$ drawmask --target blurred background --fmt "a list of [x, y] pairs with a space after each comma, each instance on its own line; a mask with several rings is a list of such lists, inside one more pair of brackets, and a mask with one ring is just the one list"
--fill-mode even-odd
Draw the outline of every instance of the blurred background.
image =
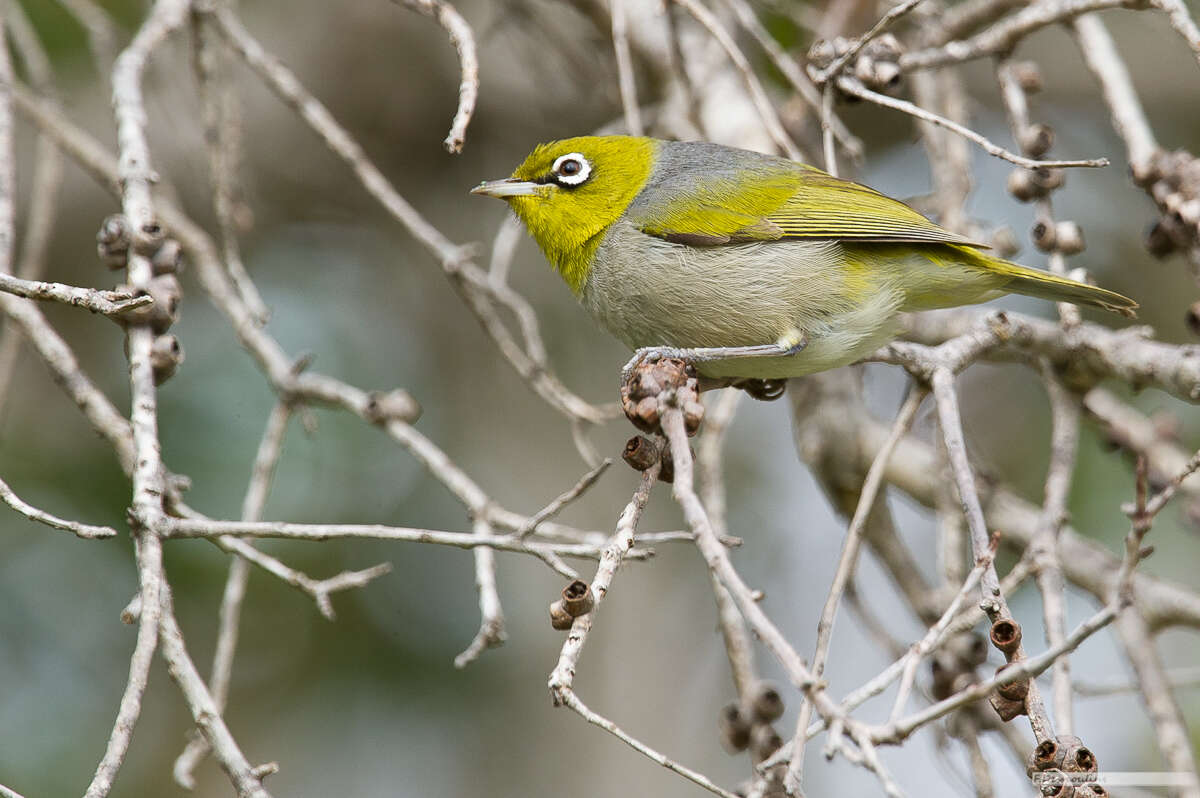
[[[395, 570], [367, 587], [334, 597], [337, 622], [324, 621], [306, 596], [256, 571], [251, 577], [226, 718], [252, 762], [279, 761], [267, 785], [280, 796], [636, 795], [695, 796], [702, 792], [550, 702], [545, 683], [563, 640], [545, 618], [562, 580], [530, 557], [497, 555], [509, 642], [460, 672], [451, 662], [477, 632], [478, 612], [471, 554], [433, 546], [269, 541], [263, 548], [316, 577], [390, 560]], [[504, 506], [532, 514], [586, 471], [565, 424], [511, 371], [425, 251], [369, 199], [339, 161], [247, 71], [235, 77], [245, 116], [241, 185], [254, 225], [242, 240], [246, 264], [273, 313], [269, 329], [291, 353], [313, 352], [317, 369], [368, 389], [404, 387], [425, 407], [418, 426]], [[458, 3], [480, 43], [481, 94], [463, 154], [451, 157], [440, 146], [458, 99], [456, 53], [433, 21], [391, 3], [258, 0], [241, 4], [244, 22], [331, 109], [407, 199], [454, 241], [490, 243], [507, 210], [499, 203], [466, 195], [481, 179], [505, 176], [537, 142], [593, 131], [620, 116], [610, 41], [570, 5], [544, 0]], [[40, 527], [0, 507], [0, 782], [30, 797], [78, 794], [91, 778], [115, 716], [137, 630], [117, 620], [137, 585], [129, 538], [87, 542]], [[715, 733], [717, 712], [734, 697], [703, 561], [688, 544], [667, 544], [652, 561], [623, 566], [580, 663], [576, 687], [583, 701], [663, 752], [731, 787], [749, 774], [746, 756], [725, 754]], [[1181, 260], [1153, 261], [1140, 244], [1154, 207], [1128, 180], [1123, 147], [1066, 31], [1051, 27], [1030, 38], [1017, 53], [1041, 63], [1047, 88], [1033, 99], [1033, 117], [1057, 129], [1056, 157], [1111, 157], [1113, 168], [1072, 172], [1055, 212], [1082, 225], [1090, 247], [1079, 259], [1103, 285], [1135, 297], [1162, 340], [1189, 341], [1183, 314], [1196, 292]], [[746, 539], [733, 560], [786, 634], [807, 654], [845, 532], [790, 444], [788, 404], [743, 400], [727, 448], [730, 531]], [[160, 392], [162, 449], [169, 468], [192, 478], [188, 504], [213, 517], [235, 519], [273, 395], [221, 317], [186, 272], [182, 318], [175, 328], [187, 360]], [[291, 425], [265, 519], [392, 524], [469, 532], [463, 508], [395, 443], [355, 418], [318, 409], [315, 433]], [[0, 422], [0, 475], [25, 499], [58, 515], [122, 528], [130, 491], [113, 455], [26, 348]], [[967, 440], [977, 464], [1040, 504], [1050, 428], [1044, 392], [1031, 372], [1012, 366], [974, 366], [962, 379]], [[553, 366], [567, 384], [589, 401], [611, 401], [626, 352], [591, 323], [531, 242], [522, 240], [511, 281], [537, 308]], [[157, 55], [145, 81], [154, 161], [190, 215], [211, 226], [211, 199], [186, 33]], [[1163, 146], [1199, 149], [1193, 57], [1156, 13], [1105, 12]], [[169, 773], [192, 724], [175, 687], [157, 661], [131, 749], [112, 796], [183, 795]], [[19, 0], [51, 55], [67, 113], [110, 146], [115, 140], [107, 90], [95, 75], [83, 31], [54, 0]], [[1128, 525], [1118, 506], [1132, 495], [1131, 464], [1085, 423], [1070, 508], [1075, 528], [1117, 552]], [[928, 192], [928, 166], [909, 118], [858, 103], [840, 111], [868, 148], [857, 178], [896, 197]], [[95, 258], [95, 231], [118, 204], [69, 161], [47, 279], [102, 287], [116, 280]], [[166, 546], [166, 565], [191, 654], [207, 676], [228, 557], [203, 541], [174, 541]], [[1130, 695], [1078, 700], [1078, 725], [1106, 771], [1162, 768], [1143, 708]], [[44, 312], [73, 345], [87, 372], [122, 409], [129, 405], [121, 330], [105, 319], [49, 305]], [[970, 790], [963, 750], [928, 733], [881, 755], [905, 788], [920, 796], [962, 795]], [[1027, 240], [1033, 212], [1003, 191], [1009, 166], [975, 151], [971, 215], [1018, 231], [1026, 264], [1045, 265]], [[1173, 506], [1156, 525], [1145, 571], [1198, 587], [1195, 532]], [[844, 609], [830, 656], [833, 694], [856, 688], [890, 661]], [[637, 481], [619, 462], [563, 519], [581, 528], [610, 530]], [[914, 641], [922, 632], [876, 563], [864, 554], [859, 579], [864, 604], [889, 618], [897, 638]], [[1011, 142], [989, 66], [966, 66], [974, 127], [1000, 143]], [[875, 780], [841, 760], [826, 764], [813, 747], [807, 778], [811, 795], [876, 793]], [[1072, 665], [1081, 682], [1128, 677], [1112, 637], [1101, 633], [1082, 646]], [[934, 523], [929, 513], [894, 495], [899, 532], [934, 577]], [[1131, 398], [1142, 411], [1176, 413], [1184, 449], [1200, 446], [1200, 422], [1194, 409], [1152, 390]], [[865, 376], [871, 406], [893, 414], [904, 382], [894, 368], [871, 367]], [[1001, 795], [1027, 794], [1028, 782], [1006, 752], [984, 739]], [[1028, 587], [1012, 599], [1035, 651], [1042, 647], [1040, 598]], [[640, 526], [645, 531], [682, 527], [668, 492], [658, 489]], [[1160, 639], [1167, 665], [1195, 664], [1196, 638], [1179, 632]], [[229, 795], [227, 777], [210, 761], [198, 768], [196, 796]], [[27, 193], [35, 139], [23, 121], [18, 130], [17, 181]], [[603, 454], [617, 457], [630, 429], [621, 420], [593, 436]], [[104, 2], [128, 36], [145, 13], [141, 2]], [[1194, 729], [1200, 721], [1200, 690], [1178, 693]], [[1051, 305], [1013, 298], [997, 304], [1049, 317]], [[1070, 595], [1071, 627], [1094, 611], [1090, 600]], [[884, 719], [891, 703], [887, 696], [862, 710], [866, 719]], [[800, 55], [813, 34], [782, 27]], [[798, 707], [790, 695], [781, 730], [791, 730]], [[932, 426], [925, 410], [916, 430], [927, 436]], [[762, 671], [781, 676], [764, 652]]]

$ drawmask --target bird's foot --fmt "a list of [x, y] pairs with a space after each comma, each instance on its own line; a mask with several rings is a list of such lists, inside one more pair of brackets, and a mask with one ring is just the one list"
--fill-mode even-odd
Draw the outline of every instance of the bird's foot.
[[741, 379], [733, 381], [730, 386], [743, 391], [756, 400], [765, 401], [773, 401], [782, 397], [786, 390], [787, 379], [756, 379]]
[[808, 338], [802, 331], [792, 330], [779, 338], [776, 342], [771, 344], [733, 347], [703, 347], [681, 348], [664, 346], [639, 348], [622, 369], [622, 386], [628, 382], [635, 368], [644, 363], [652, 363], [667, 359], [675, 359], [690, 365], [740, 358], [771, 357], [789, 357], [802, 351], [808, 346]]

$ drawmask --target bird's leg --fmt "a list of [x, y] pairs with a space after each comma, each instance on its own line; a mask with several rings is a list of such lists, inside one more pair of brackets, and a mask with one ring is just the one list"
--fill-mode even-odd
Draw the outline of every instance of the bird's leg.
[[739, 358], [770, 357], [785, 357], [797, 354], [807, 346], [809, 338], [800, 330], [790, 330], [773, 344], [731, 347], [709, 347], [681, 348], [661, 346], [639, 348], [622, 369], [622, 384], [627, 382], [634, 369], [642, 362], [653, 362], [668, 358], [681, 360], [690, 364], [695, 364]]

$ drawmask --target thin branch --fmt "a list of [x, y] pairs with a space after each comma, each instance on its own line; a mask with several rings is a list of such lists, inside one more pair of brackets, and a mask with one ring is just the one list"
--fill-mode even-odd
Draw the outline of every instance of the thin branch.
[[749, 62], [730, 34], [715, 16], [697, 0], [674, 0], [704, 27], [722, 47], [745, 83], [747, 90], [768, 134], [781, 151], [794, 160], [801, 160], [801, 153], [786, 131]]
[[[502, 299], [502, 295], [494, 292], [486, 273], [470, 262], [467, 249], [453, 243], [425, 219], [400, 195], [383, 174], [366, 156], [361, 147], [320, 102], [307, 91], [292, 72], [267, 52], [229, 10], [219, 6], [211, 12], [219, 30], [236, 52], [276, 95], [293, 109], [351, 169], [364, 188], [437, 259], [443, 270], [515, 369], [541, 397], [568, 416], [599, 424], [612, 414], [592, 406], [569, 391], [540, 363], [516, 344], [491, 307], [490, 298]], [[521, 310], [514, 307], [514, 313], [521, 316]]]
[[52, 301], [83, 308], [100, 315], [117, 316], [134, 309], [152, 304], [153, 300], [149, 295], [135, 295], [132, 291], [91, 289], [37, 280], [27, 280], [0, 273], [0, 291], [24, 298], [45, 301]]
[[1151, 517], [1157, 515], [1165, 506], [1189, 477], [1200, 469], [1200, 451], [1197, 451], [1180, 470], [1164, 487], [1148, 500], [1144, 512]]
[[[478, 633], [468, 647], [454, 659], [454, 666], [460, 669], [475, 661], [485, 649], [502, 645], [506, 638], [504, 619], [496, 582], [494, 550], [482, 545], [474, 549], [475, 581], [478, 590], [481, 624]], [[491, 525], [486, 518], [478, 517], [473, 521], [474, 533], [477, 537], [492, 537]]]
[[834, 143], [835, 139], [832, 126], [834, 93], [832, 87], [827, 85], [823, 91], [820, 109], [820, 125], [822, 133], [822, 147], [825, 171], [836, 178], [839, 173]]
[[1117, 619], [1116, 632], [1131, 666], [1148, 716], [1153, 726], [1159, 749], [1168, 768], [1178, 773], [1188, 774], [1190, 784], [1180, 785], [1175, 795], [1179, 798], [1198, 798], [1200, 794], [1200, 783], [1191, 735], [1181, 708], [1171, 691], [1169, 681], [1150, 631], [1135, 604], [1125, 608]]
[[[1077, 399], [1069, 393], [1049, 367], [1044, 366], [1043, 375], [1051, 405], [1052, 423], [1050, 461], [1045, 482], [1043, 515], [1040, 527], [1029, 549], [1042, 599], [1046, 641], [1049, 646], [1058, 645], [1064, 639], [1067, 627], [1066, 616], [1065, 585], [1058, 548], [1058, 537], [1067, 518], [1067, 503], [1077, 453], [1081, 410]], [[1055, 663], [1053, 673], [1053, 696], [1055, 716], [1060, 734], [1074, 735], [1071, 678], [1069, 659], [1064, 657]]]
[[594, 600], [594, 607], [591, 612], [575, 618], [560, 653], [558, 661], [549, 678], [548, 685], [556, 703], [565, 702], [564, 696], [571, 691], [579, 658], [599, 608], [606, 598], [613, 579], [619, 566], [631, 553], [635, 544], [636, 528], [660, 470], [661, 465], [657, 463], [644, 472], [637, 488], [618, 520], [612, 537], [600, 554], [600, 563], [590, 585]]
[[162, 554], [161, 543], [156, 536], [146, 535], [135, 539], [139, 580], [139, 625], [134, 650], [131, 656], [128, 678], [119, 706], [116, 719], [103, 756], [85, 793], [85, 798], [105, 798], [110, 791], [128, 750], [134, 728], [139, 716], [151, 666], [158, 643], [158, 631], [161, 595], [165, 588], [162, 570]]
[[221, 712], [187, 652], [182, 633], [175, 618], [169, 590], [163, 590], [161, 600], [161, 652], [169, 673], [182, 692], [198, 729], [207, 741], [217, 760], [228, 775], [240, 798], [270, 798], [270, 794], [264, 787], [258, 771], [246, 758], [224, 722]]
[[1074, 20], [1072, 26], [1085, 64], [1098, 81], [1111, 114], [1114, 129], [1126, 144], [1129, 164], [1135, 175], [1143, 173], [1149, 166], [1158, 146], [1131, 78], [1104, 23], [1096, 15], [1086, 15]]
[[[889, 666], [858, 688], [845, 696], [839, 705], [845, 713], [849, 713], [873, 697], [883, 692], [899, 678], [902, 682], [893, 705], [892, 719], [896, 719], [906, 704], [907, 697], [916, 678], [916, 670], [922, 661], [954, 635], [953, 622], [960, 617], [960, 612], [969, 594], [976, 589], [985, 567], [990, 563], [990, 559], [976, 565], [967, 575], [963, 583], [938, 620], [928, 630], [921, 640], [914, 644]], [[769, 768], [788, 760], [794, 753], [797, 741], [811, 739], [827, 726], [825, 719], [820, 719], [803, 729], [797, 728], [796, 735], [760, 765], [760, 769]]]
[[[823, 94], [813, 83], [793, 58], [788, 55], [761, 22], [746, 0], [725, 0], [726, 5], [733, 11], [741, 26], [751, 35], [805, 102], [818, 113], [822, 112]], [[830, 111], [827, 115], [829, 130], [852, 158], [860, 159], [864, 152], [861, 140], [853, 134], [835, 114]]]
[[[942, 431], [954, 478], [966, 519], [974, 556], [977, 562], [990, 557], [991, 544], [973, 475], [968, 459], [951, 371], [944, 366], [935, 368], [931, 381]], [[1001, 619], [1014, 620], [1006, 601], [993, 563], [988, 564], [981, 578], [981, 606], [993, 622]], [[1024, 704], [1035, 736], [1039, 741], [1054, 738], [1053, 728], [1044, 707], [1036, 684], [1031, 682]], [[1019, 644], [1011, 656], [1009, 671], [1017, 666], [1025, 654]], [[943, 347], [950, 347], [954, 342], [950, 342]]]
[[116, 532], [112, 527], [90, 525], [63, 519], [30, 505], [19, 498], [4, 481], [0, 479], [0, 499], [17, 512], [32, 520], [57, 529], [70, 532], [81, 538], [88, 539], [101, 539], [115, 536]]
[[84, 29], [96, 68], [99, 79], [102, 84], [107, 80], [117, 51], [117, 43], [121, 36], [119, 29], [106, 10], [94, 0], [58, 0], [58, 5], [69, 12]]
[[877, 743], [899, 744], [916, 730], [960, 708], [986, 697], [1000, 686], [1035, 677], [1046, 670], [1060, 657], [1073, 651], [1092, 635], [1112, 622], [1118, 614], [1119, 608], [1116, 604], [1106, 606], [1073, 630], [1059, 646], [1052, 647], [1035, 657], [1025, 657], [1013, 663], [995, 676], [977, 683], [923, 710], [898, 721], [894, 721], [871, 729], [871, 739]]
[[261, 325], [270, 319], [270, 311], [248, 273], [242, 259], [235, 220], [235, 197], [239, 155], [241, 111], [232, 80], [228, 53], [212, 28], [212, 22], [193, 7], [193, 62], [198, 84], [213, 208], [217, 221], [225, 268], [247, 307]]
[[479, 66], [474, 35], [468, 23], [450, 3], [443, 0], [398, 0], [404, 5], [436, 20], [447, 33], [459, 56], [461, 77], [458, 106], [449, 132], [443, 143], [447, 151], [453, 154], [461, 153], [465, 141], [466, 129], [474, 112], [479, 86]]
[[[50, 138], [38, 132], [34, 168], [29, 191], [30, 198], [20, 256], [16, 269], [16, 276], [29, 280], [41, 279], [46, 267], [46, 255], [53, 232], [63, 174], [61, 154]], [[19, 3], [9, 2], [6, 9], [8, 31], [16, 51], [25, 65], [32, 86], [50, 102], [58, 102], [58, 95], [52, 65], [36, 31]], [[7, 399], [19, 353], [20, 339], [9, 325], [0, 337], [0, 409]], [[6, 326], [0, 317], [0, 327]]]
[[897, 110], [952, 131], [978, 145], [985, 151], [992, 155], [1028, 169], [1049, 168], [1098, 168], [1110, 165], [1110, 161], [1106, 158], [1075, 160], [1038, 160], [1015, 154], [995, 144], [985, 137], [969, 128], [931, 112], [905, 100], [895, 98], [870, 90], [854, 77], [840, 76], [837, 80], [837, 88], [846, 93], [891, 109]]
[[855, 39], [844, 53], [836, 58], [825, 68], [816, 72], [813, 76], [814, 83], [820, 86], [827, 84], [831, 78], [838, 76], [844, 68], [856, 58], [865, 45], [889, 27], [893, 21], [907, 14], [915, 8], [923, 0], [903, 0], [905, 1], [891, 8], [863, 35]]
[[[875, 503], [881, 487], [885, 470], [897, 443], [909, 430], [928, 391], [921, 387], [911, 387], [897, 415], [888, 439], [877, 454], [865, 478], [855, 511], [847, 531], [842, 551], [818, 624], [815, 651], [810, 666], [815, 676], [819, 679], [824, 672], [835, 621], [841, 598], [855, 571], [867, 517]], [[808, 726], [812, 710], [811, 702], [805, 700], [800, 707], [791, 759], [784, 780], [785, 787], [794, 794], [800, 790], [803, 781], [804, 733]]]
[[1171, 27], [1182, 36], [1200, 64], [1200, 30], [1183, 0], [1153, 0], [1152, 4], [1166, 13]]
[[[696, 537], [696, 544], [710, 569], [732, 596], [741, 612], [757, 635], [774, 654], [795, 686], [802, 691], [812, 691], [817, 681], [800, 656], [758, 604], [755, 593], [744, 582], [733, 567], [725, 548], [721, 545], [693, 488], [693, 466], [684, 426], [682, 411], [674, 407], [666, 407], [662, 416], [662, 427], [671, 449], [675, 472], [672, 493], [681, 507], [688, 525]], [[818, 697], [818, 709], [829, 708], [828, 704], [822, 705]], [[818, 691], [814, 691], [815, 696], [823, 695]]]
[[[602, 554], [602, 546], [588, 543], [564, 543], [523, 540], [519, 534], [504, 535], [463, 533], [381, 525], [331, 524], [308, 524], [264, 521], [260, 522], [225, 521], [201, 519], [168, 519], [162, 531], [162, 538], [261, 537], [316, 541], [344, 538], [371, 539], [434, 544], [467, 549], [486, 547], [521, 553], [550, 552], [563, 556], [586, 558], [596, 558]], [[633, 558], [645, 558], [649, 552], [633, 552]]]
[[661, 425], [670, 447], [675, 470], [672, 494], [681, 508], [689, 526], [696, 535], [696, 544], [712, 574], [729, 592], [746, 621], [783, 667], [789, 679], [811, 702], [821, 716], [838, 727], [837, 734], [831, 733], [831, 739], [840, 739], [843, 731], [859, 745], [862, 757], [859, 762], [877, 775], [886, 793], [893, 796], [901, 794], [898, 787], [879, 761], [865, 729], [858, 723], [848, 718], [824, 690], [824, 685], [813, 675], [799, 655], [761, 608], [754, 594], [740, 577], [716, 535], [693, 486], [693, 462], [686, 435], [682, 410], [672, 404], [662, 408]]
[[220, 548], [243, 559], [304, 593], [312, 599], [321, 615], [332, 622], [336, 617], [331, 600], [332, 594], [365, 586], [375, 579], [390, 572], [392, 566], [386, 562], [359, 571], [345, 571], [324, 579], [316, 579], [283, 563], [279, 560], [264, 553], [245, 541], [235, 537], [222, 535], [212, 541]]
[[911, 340], [934, 345], [970, 334], [983, 334], [990, 330], [998, 333], [998, 338], [981, 354], [984, 359], [1005, 360], [1016, 359], [1036, 364], [1036, 356], [1046, 356], [1055, 367], [1069, 367], [1073, 373], [1094, 379], [1115, 378], [1133, 385], [1157, 388], [1189, 402], [1200, 402], [1200, 358], [1193, 355], [1197, 350], [1194, 345], [1174, 345], [1153, 340], [1147, 327], [1136, 327], [1114, 330], [1098, 324], [1084, 323], [1066, 330], [1059, 323], [1007, 311], [1000, 313], [969, 310], [956, 310], [951, 312], [906, 317], [904, 336]]
[[642, 136], [644, 132], [637, 96], [635, 79], [628, 37], [626, 11], [625, 4], [628, 0], [611, 0], [611, 30], [618, 77], [618, 84], [627, 133], [632, 136]]
[[720, 787], [702, 774], [677, 763], [628, 734], [610, 720], [594, 712], [581, 701], [570, 687], [561, 687], [556, 692], [557, 700], [583, 717], [588, 722], [601, 728], [618, 738], [637, 751], [658, 764], [722, 798], [739, 798], [739, 796]]
[[[217, 640], [208, 686], [218, 710], [225, 711], [239, 633], [241, 612], [250, 573], [250, 563], [235, 553], [231, 562], [218, 614]], [[242, 520], [258, 520], [261, 516], [281, 453], [292, 409], [285, 403], [277, 403], [270, 412], [254, 461], [242, 509]], [[174, 763], [173, 775], [177, 783], [187, 789], [194, 789], [193, 770], [211, 750], [205, 737], [198, 735], [189, 742]]]
[[518, 535], [523, 538], [535, 533], [542, 522], [554, 517], [596, 483], [614, 461], [607, 458], [596, 467], [584, 475], [574, 486], [558, 496], [542, 509], [529, 518], [527, 522], [518, 531]]
[[903, 71], [941, 67], [975, 59], [1007, 53], [1024, 37], [1042, 28], [1079, 17], [1093, 11], [1130, 6], [1129, 0], [1061, 0], [1061, 2], [1031, 4], [1016, 14], [1001, 21], [968, 39], [952, 41], [945, 45], [907, 53], [901, 56], [899, 64]]
[[[157, 402], [151, 355], [154, 334], [146, 323], [128, 327], [129, 374], [131, 394], [130, 425], [135, 453], [132, 476], [131, 526], [137, 552], [141, 606], [139, 629], [125, 691], [107, 748], [84, 798], [105, 798], [125, 757], [140, 710], [151, 661], [158, 644], [159, 618], [165, 585], [162, 569], [162, 551], [158, 531], [164, 519], [162, 500], [166, 490], [157, 423]], [[141, 87], [145, 65], [152, 52], [184, 21], [188, 4], [182, 0], [157, 0], [135, 37], [114, 63], [112, 100], [120, 155], [118, 163], [122, 192], [122, 210], [129, 221], [133, 236], [127, 270], [128, 283], [136, 289], [147, 289], [153, 267], [143, 253], [159, 231], [152, 203], [151, 184], [156, 178], [152, 170], [145, 128], [146, 116]]]

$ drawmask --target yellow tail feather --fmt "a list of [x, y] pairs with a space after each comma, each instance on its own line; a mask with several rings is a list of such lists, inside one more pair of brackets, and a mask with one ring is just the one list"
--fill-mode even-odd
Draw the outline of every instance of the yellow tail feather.
[[1003, 288], [1009, 292], [1055, 301], [1096, 306], [1132, 318], [1136, 317], [1137, 302], [1116, 292], [1078, 282], [1052, 273], [1026, 267], [997, 258], [987, 258], [989, 271], [1010, 278]]

